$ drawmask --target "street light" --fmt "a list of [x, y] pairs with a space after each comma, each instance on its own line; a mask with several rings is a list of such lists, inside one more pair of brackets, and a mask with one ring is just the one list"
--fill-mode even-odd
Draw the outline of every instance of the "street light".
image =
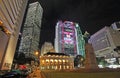
[[39, 51], [37, 51], [39, 50], [35, 51], [36, 60], [35, 64], [36, 66], [39, 65]]
[[39, 51], [35, 51], [35, 55], [39, 60]]
[[35, 55], [38, 55], [40, 53], [37, 51], [36, 50]]

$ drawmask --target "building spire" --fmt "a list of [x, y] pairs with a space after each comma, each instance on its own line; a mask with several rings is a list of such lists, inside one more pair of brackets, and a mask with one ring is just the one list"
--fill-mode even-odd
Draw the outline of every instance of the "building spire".
[[88, 43], [88, 39], [90, 38], [90, 34], [86, 31], [85, 30], [84, 36], [83, 36], [86, 43]]

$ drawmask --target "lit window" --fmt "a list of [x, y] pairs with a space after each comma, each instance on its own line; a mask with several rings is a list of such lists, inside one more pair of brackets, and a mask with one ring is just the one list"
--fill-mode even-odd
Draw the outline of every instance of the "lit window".
[[65, 60], [62, 61], [65, 62]]
[[62, 68], [61, 64], [59, 69], [63, 69]]
[[55, 60], [56, 64], [58, 61], [56, 58]]
[[51, 55], [48, 55], [49, 58]]
[[65, 61], [68, 62], [68, 60]]
[[61, 62], [61, 60], [58, 61]]
[[49, 59], [46, 59], [47, 64], [49, 61]]
[[69, 69], [69, 66], [67, 66], [67, 69]]
[[44, 64], [44, 60], [42, 60], [43, 65]]
[[53, 59], [50, 59], [50, 62], [53, 63]]

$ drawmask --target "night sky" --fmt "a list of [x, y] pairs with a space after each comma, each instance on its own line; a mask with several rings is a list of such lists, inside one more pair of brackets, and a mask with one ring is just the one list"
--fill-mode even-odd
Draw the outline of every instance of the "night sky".
[[[88, 31], [91, 35], [105, 26], [110, 26], [113, 22], [120, 21], [120, 0], [38, 0], [40, 3], [43, 9], [42, 28], [41, 26], [40, 46], [46, 41], [52, 42], [52, 43], [54, 42], [55, 34], [55, 26], [58, 20], [62, 20], [64, 21], [66, 20], [75, 22], [79, 23], [80, 27], [84, 34], [84, 31]], [[32, 2], [34, 1], [38, 1], [36, 0], [32, 0]]]

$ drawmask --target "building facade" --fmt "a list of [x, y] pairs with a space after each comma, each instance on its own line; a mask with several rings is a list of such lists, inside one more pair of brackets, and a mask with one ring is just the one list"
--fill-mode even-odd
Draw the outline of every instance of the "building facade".
[[112, 24], [111, 25], [112, 28], [116, 30], [120, 31], [120, 20], [119, 22], [115, 22]]
[[76, 23], [75, 29], [76, 33], [76, 38], [77, 50], [77, 55], [83, 55], [81, 56], [85, 57], [85, 42], [84, 35], [82, 35], [82, 32], [79, 25]]
[[24, 25], [22, 34], [20, 35], [22, 35], [20, 45], [18, 53], [19, 51], [19, 53], [23, 52], [26, 56], [27, 57], [34, 57], [34, 52], [38, 50], [39, 48], [39, 39], [40, 41], [39, 37], [40, 39], [40, 34], [41, 22], [43, 10], [39, 2], [35, 2], [30, 4], [29, 5], [29, 6], [26, 18]]
[[[52, 52], [50, 51], [54, 49], [54, 48], [51, 42], [46, 42], [42, 45], [41, 50], [41, 56], [42, 56], [48, 52]], [[55, 52], [54, 50], [53, 52]]]
[[89, 40], [89, 43], [91, 43], [94, 49], [96, 56], [99, 57], [112, 58], [119, 57], [120, 55], [118, 52], [114, 51], [114, 49], [118, 46], [120, 46], [120, 32], [115, 30], [110, 27], [105, 27], [103, 28], [91, 36]]
[[85, 54], [83, 52], [85, 51], [83, 45], [84, 47], [84, 43], [85, 42], [81, 43], [82, 41], [80, 40], [83, 40], [84, 41], [81, 31], [77, 23], [71, 22], [72, 21], [67, 21], [61, 22], [63, 21], [58, 21], [57, 25], [56, 26], [55, 41], [55, 48], [56, 52], [61, 52], [66, 54], [76, 56], [74, 55]]
[[6, 70], [11, 69], [11, 67], [15, 51], [17, 42], [18, 40], [19, 33], [23, 19], [26, 8], [28, 1], [29, 0], [0, 0], [0, 23], [1, 21], [2, 25], [0, 25], [1, 30], [0, 31], [1, 38], [0, 39], [0, 45], [3, 45], [2, 48], [0, 47], [1, 48], [0, 51], [0, 57], [1, 55], [0, 62], [0, 70]]
[[40, 57], [40, 69], [43, 70], [69, 70], [74, 68], [74, 61], [73, 57], [66, 55], [63, 53], [51, 53], [49, 52], [44, 55]]

